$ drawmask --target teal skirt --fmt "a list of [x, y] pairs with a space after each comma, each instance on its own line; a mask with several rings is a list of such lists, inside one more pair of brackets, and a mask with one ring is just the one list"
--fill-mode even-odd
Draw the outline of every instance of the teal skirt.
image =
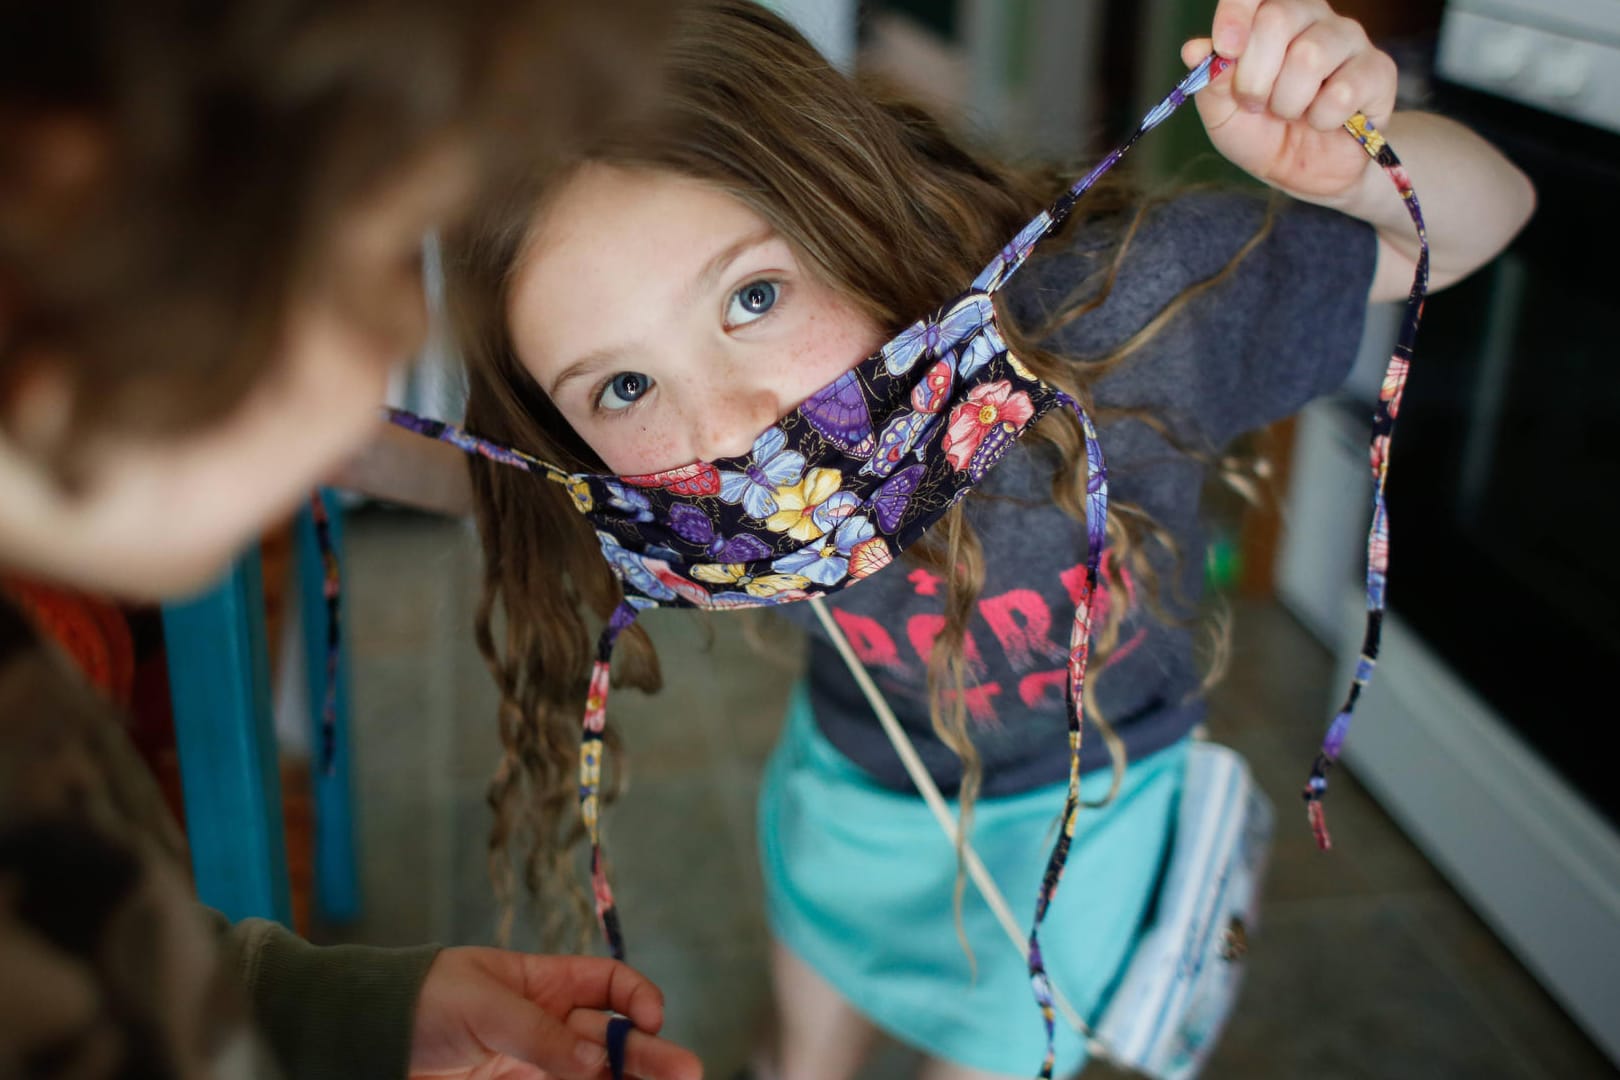
[[[970, 881], [964, 894], [963, 920], [974, 961], [963, 951], [954, 923], [952, 894], [957, 872], [956, 853], [920, 797], [880, 787], [824, 738], [815, 723], [803, 684], [791, 696], [783, 735], [767, 766], [759, 803], [759, 836], [768, 915], [774, 936], [832, 985], [848, 1002], [895, 1038], [927, 1054], [968, 1067], [1015, 1077], [1035, 1075], [1045, 1050], [1044, 1030], [1022, 959]], [[1118, 798], [1104, 809], [1082, 811], [1062, 884], [1042, 928], [1042, 951], [1055, 984], [1088, 1022], [1099, 1011], [1144, 925], [1165, 854], [1186, 758], [1184, 741], [1129, 766]], [[1067, 789], [1061, 784], [1013, 796], [977, 800], [970, 839], [1026, 931]], [[1085, 1062], [1084, 1042], [1059, 1016], [1057, 1038], [1057, 1076], [1074, 1074]], [[1106, 769], [1082, 777], [1084, 798], [1105, 796], [1111, 779]]]

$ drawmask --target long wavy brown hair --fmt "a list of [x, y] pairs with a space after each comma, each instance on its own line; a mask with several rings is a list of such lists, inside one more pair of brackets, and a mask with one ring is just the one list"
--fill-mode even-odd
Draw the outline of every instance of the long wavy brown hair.
[[[517, 360], [507, 327], [508, 289], [526, 246], [545, 201], [582, 161], [663, 171], [709, 183], [751, 208], [797, 248], [805, 264], [881, 326], [896, 332], [954, 295], [1060, 188], [1056, 172], [1018, 172], [970, 151], [927, 113], [841, 75], [782, 19], [746, 0], [702, 0], [684, 7], [660, 56], [658, 105], [560, 156], [446, 239], [447, 301], [469, 374], [468, 429], [572, 469], [602, 468]], [[558, 485], [475, 458], [470, 465], [486, 565], [476, 636], [501, 694], [499, 726], [505, 754], [487, 793], [495, 818], [490, 838], [491, 867], [507, 931], [519, 877], [532, 893], [566, 890], [573, 904], [543, 904], [548, 939], [586, 911], [571, 853], [584, 833], [575, 804], [580, 721], [593, 651], [592, 633], [622, 597], [587, 523]], [[963, 834], [967, 833], [983, 769], [967, 728], [963, 640], [985, 573], [982, 547], [958, 506], [908, 555], [946, 578], [945, 624], [928, 663], [934, 730], [961, 757]], [[1143, 201], [1122, 185], [1109, 182], [1087, 196], [1069, 229], [1102, 218], [1124, 221], [1114, 255], [1042, 325], [1023, 327], [997, 302], [999, 322], [1013, 350], [1039, 376], [1091, 408], [1090, 385], [1144, 343], [1175, 313], [1173, 306], [1109, 356], [1081, 364], [1039, 344], [1061, 325], [1101, 305], [1142, 218], [1126, 212]], [[1163, 615], [1148, 549], [1156, 545], [1179, 557], [1169, 536], [1139, 509], [1115, 502], [1108, 524], [1112, 576], [1132, 576]], [[1068, 515], [1084, 521], [1085, 450], [1077, 422], [1054, 413], [1029, 434], [1056, 452], [1051, 497]], [[662, 678], [646, 634], [635, 627], [619, 641], [614, 684], [656, 691]], [[1123, 605], [1113, 605], [1093, 648], [1105, 658], [1116, 642]], [[1116, 783], [1124, 753], [1088, 695], [1087, 707], [1114, 751]], [[609, 790], [619, 771], [617, 740], [609, 740]]]

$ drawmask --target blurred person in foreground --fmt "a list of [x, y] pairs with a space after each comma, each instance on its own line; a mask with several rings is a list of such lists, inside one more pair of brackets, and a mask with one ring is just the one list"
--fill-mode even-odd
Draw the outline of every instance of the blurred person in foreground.
[[[7, 0], [0, 4], [0, 570], [125, 597], [168, 598], [207, 583], [263, 525], [280, 516], [372, 432], [389, 368], [411, 354], [426, 328], [418, 246], [425, 231], [451, 222], [476, 194], [526, 166], [516, 149], [541, 150], [635, 102], [635, 72], [660, 30], [664, 4], [635, 0], [590, 5], [428, 0], [228, 0], [126, 4], [105, 0]], [[317, 948], [263, 919], [229, 925], [194, 903], [182, 837], [110, 707], [14, 607], [0, 600], [0, 970], [0, 1077], [96, 1077], [507, 1078], [606, 1076], [608, 1011], [630, 1016], [629, 1072], [636, 1076], [696, 1080], [702, 1070], [693, 1055], [656, 1037], [664, 1012], [658, 988], [622, 963], [473, 948]]]

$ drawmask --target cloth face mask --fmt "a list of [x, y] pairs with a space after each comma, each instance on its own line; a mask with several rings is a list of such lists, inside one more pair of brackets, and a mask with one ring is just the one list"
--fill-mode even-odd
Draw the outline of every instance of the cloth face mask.
[[[1008, 349], [997, 325], [992, 297], [1015, 274], [1040, 240], [1057, 230], [1080, 197], [1145, 134], [1230, 65], [1215, 55], [1195, 67], [1124, 143], [1020, 231], [955, 300], [909, 327], [758, 436], [748, 454], [633, 477], [574, 473], [438, 421], [391, 409], [394, 423], [562, 485], [594, 527], [604, 556], [625, 593], [599, 640], [583, 721], [579, 802], [592, 847], [592, 876], [597, 914], [614, 957], [624, 958], [624, 943], [600, 846], [598, 795], [613, 643], [641, 612], [652, 607], [734, 608], [784, 603], [835, 592], [886, 567], [968, 493], [1036, 421], [1055, 409], [1069, 409], [1083, 428], [1087, 460], [1087, 556], [1083, 593], [1072, 622], [1067, 687], [1070, 771], [1061, 827], [1046, 866], [1029, 937], [1029, 972], [1049, 1042], [1041, 1077], [1053, 1074], [1054, 1008], [1037, 934], [1066, 863], [1079, 805], [1080, 716], [1094, 591], [1106, 532], [1107, 476], [1094, 425], [1075, 399], [1037, 379]], [[1383, 508], [1383, 458], [1405, 374], [1403, 352], [1397, 350], [1373, 442], [1378, 489], [1373, 551], [1384, 558], [1369, 569], [1369, 647], [1348, 704], [1335, 723], [1305, 794], [1324, 844], [1318, 804], [1358, 690], [1375, 656], [1387, 547]], [[1417, 203], [1393, 155], [1359, 115], [1346, 126], [1395, 178], [1423, 234]], [[1401, 344], [1408, 357], [1426, 277], [1426, 243]]]

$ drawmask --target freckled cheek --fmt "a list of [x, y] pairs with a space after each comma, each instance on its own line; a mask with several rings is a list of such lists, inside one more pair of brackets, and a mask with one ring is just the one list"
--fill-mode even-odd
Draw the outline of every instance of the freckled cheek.
[[795, 404], [856, 366], [877, 348], [876, 332], [862, 325], [863, 321], [846, 313], [829, 314], [817, 312], [807, 316], [802, 335], [790, 353], [784, 388], [793, 390], [791, 401]]
[[646, 425], [635, 424], [623, 433], [615, 433], [609, 442], [595, 448], [610, 472], [621, 475], [637, 475], [655, 472], [686, 463], [677, 441], [668, 432], [656, 430]]

